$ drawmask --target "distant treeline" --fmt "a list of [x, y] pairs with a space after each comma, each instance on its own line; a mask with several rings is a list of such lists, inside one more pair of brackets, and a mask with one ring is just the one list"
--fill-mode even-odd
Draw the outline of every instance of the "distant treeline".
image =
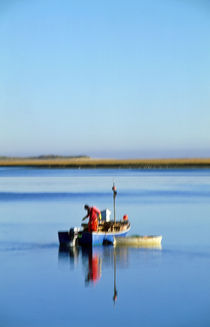
[[206, 158], [166, 159], [94, 159], [87, 156], [65, 156], [47, 155], [42, 156], [29, 158], [12, 158], [0, 157], [0, 166], [5, 167], [22, 167], [59, 168], [139, 168], [143, 169], [160, 168], [210, 168], [210, 158]]
[[55, 155], [42, 155], [35, 157], [31, 157], [31, 159], [71, 159], [86, 158], [90, 158], [89, 156], [85, 155], [68, 156]]
[[24, 157], [14, 157], [4, 156], [0, 156], [0, 160], [22, 160], [33, 159], [37, 160], [48, 159], [71, 159], [86, 158], [90, 158], [89, 156], [85, 155], [68, 156], [56, 155], [51, 154], [47, 155], [34, 156]]

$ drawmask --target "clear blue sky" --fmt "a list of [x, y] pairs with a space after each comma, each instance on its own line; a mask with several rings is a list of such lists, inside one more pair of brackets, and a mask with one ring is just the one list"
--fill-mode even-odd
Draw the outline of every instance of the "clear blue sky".
[[54, 153], [63, 155], [86, 154], [95, 157], [181, 157], [210, 156], [210, 2], [205, 0], [52, 0], [0, 0], [0, 155], [33, 155]]

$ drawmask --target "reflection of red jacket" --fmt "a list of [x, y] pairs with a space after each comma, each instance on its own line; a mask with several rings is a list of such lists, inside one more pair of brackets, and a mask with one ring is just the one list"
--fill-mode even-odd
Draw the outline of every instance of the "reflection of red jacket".
[[89, 219], [88, 228], [89, 231], [97, 231], [98, 223], [98, 217], [100, 214], [101, 213], [99, 209], [95, 207], [91, 207], [89, 210], [88, 215]]
[[89, 280], [93, 280], [91, 281], [95, 282], [100, 279], [101, 274], [100, 273], [100, 266], [99, 257], [96, 255], [92, 256], [94, 257], [90, 256], [89, 259], [89, 275], [88, 273]]

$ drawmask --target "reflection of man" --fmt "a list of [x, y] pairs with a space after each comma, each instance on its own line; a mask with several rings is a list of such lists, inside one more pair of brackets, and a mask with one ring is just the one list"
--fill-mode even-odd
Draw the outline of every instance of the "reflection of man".
[[84, 209], [87, 210], [87, 215], [81, 220], [84, 220], [88, 218], [89, 216], [88, 230], [89, 232], [93, 231], [97, 231], [98, 225], [98, 217], [100, 220], [101, 214], [101, 213], [99, 209], [95, 207], [89, 207], [87, 204], [86, 206], [85, 204]]
[[88, 274], [86, 280], [88, 282], [93, 281], [91, 282], [96, 282], [100, 279], [101, 275], [100, 258], [96, 254], [94, 255], [90, 254], [89, 257]]

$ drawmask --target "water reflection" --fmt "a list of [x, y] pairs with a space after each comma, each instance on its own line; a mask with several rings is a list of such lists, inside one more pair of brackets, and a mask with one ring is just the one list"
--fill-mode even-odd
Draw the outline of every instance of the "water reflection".
[[96, 253], [92, 253], [94, 252], [92, 251], [91, 250], [88, 256], [88, 267], [86, 276], [85, 281], [87, 284], [91, 282], [96, 283], [99, 279], [100, 281], [101, 275], [102, 261], [100, 256]]
[[102, 277], [102, 272], [111, 267], [113, 268], [113, 294], [111, 295], [114, 303], [114, 305], [117, 300], [118, 295], [117, 280], [117, 270], [120, 268], [129, 268], [129, 258], [133, 256], [136, 251], [140, 255], [142, 264], [146, 263], [150, 259], [159, 257], [161, 247], [156, 247], [155, 250], [153, 246], [150, 250], [147, 248], [141, 248], [121, 247], [105, 246], [103, 247], [95, 247], [91, 248], [83, 247], [74, 247], [67, 250], [59, 247], [58, 258], [59, 265], [68, 265], [71, 269], [75, 269], [80, 268], [77, 266], [82, 266], [83, 273], [85, 286], [95, 285], [99, 282]]
[[98, 247], [92, 248], [78, 247], [74, 247], [67, 250], [60, 248], [58, 254], [59, 264], [68, 264], [71, 268], [75, 269], [80, 261], [83, 267], [85, 286], [98, 283], [100, 281], [102, 274], [102, 269], [106, 269], [108, 267], [113, 267], [113, 279], [114, 283], [113, 298], [114, 304], [117, 299], [117, 279], [116, 277], [117, 265], [121, 267], [128, 267], [128, 248], [124, 247], [120, 248], [115, 248], [111, 246], [105, 247]]
[[92, 248], [82, 247], [73, 247], [68, 250], [60, 248], [58, 254], [59, 262], [60, 264], [64, 263], [68, 263], [75, 268], [81, 259], [83, 265], [87, 265], [94, 260], [94, 258], [98, 257], [101, 262], [101, 266], [103, 261], [103, 267], [108, 267], [113, 266], [114, 268], [114, 253], [116, 257], [117, 264], [124, 267], [128, 267], [128, 252], [129, 248], [127, 247], [123, 247], [115, 248], [112, 246], [107, 246], [103, 247], [96, 247]]
[[116, 279], [116, 250], [114, 247], [114, 292], [113, 299], [114, 303], [116, 302], [117, 298], [117, 294]]

